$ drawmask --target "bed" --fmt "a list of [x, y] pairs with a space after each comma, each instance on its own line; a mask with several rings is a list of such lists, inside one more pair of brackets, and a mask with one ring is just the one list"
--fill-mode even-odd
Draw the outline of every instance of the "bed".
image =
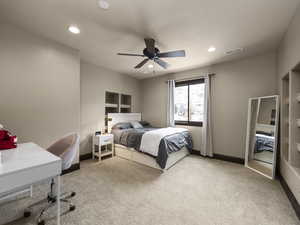
[[141, 113], [108, 113], [108, 131], [114, 135], [115, 151], [116, 156], [124, 158], [162, 171], [167, 170], [190, 153], [192, 149], [192, 139], [188, 130], [184, 128], [156, 128], [147, 123], [136, 123], [137, 121], [141, 121]]
[[272, 134], [264, 132], [261, 132], [257, 131], [256, 134], [255, 151], [253, 152], [258, 153], [265, 151], [273, 152], [274, 146], [274, 142], [275, 138]]

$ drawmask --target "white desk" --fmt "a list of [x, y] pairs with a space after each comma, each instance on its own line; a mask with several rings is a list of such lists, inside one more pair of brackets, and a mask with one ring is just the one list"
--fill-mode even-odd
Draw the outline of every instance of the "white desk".
[[27, 143], [23, 144], [18, 144], [18, 147], [15, 149], [1, 151], [1, 158], [2, 163], [0, 165], [0, 194], [10, 192], [49, 179], [56, 177], [57, 179], [57, 225], [60, 225], [60, 202], [59, 198], [60, 194], [60, 175], [62, 170], [61, 165], [62, 167], [61, 159], [54, 155], [37, 145], [33, 143]]

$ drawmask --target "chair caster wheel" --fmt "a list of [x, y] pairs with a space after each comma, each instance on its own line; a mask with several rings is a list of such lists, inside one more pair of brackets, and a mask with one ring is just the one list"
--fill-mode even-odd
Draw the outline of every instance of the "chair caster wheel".
[[70, 205], [69, 209], [70, 211], [74, 211], [76, 208], [76, 206], [74, 205]]
[[45, 221], [44, 220], [40, 220], [40, 222], [39, 220], [37, 224], [40, 225], [45, 225]]
[[26, 219], [27, 218], [31, 216], [31, 212], [29, 211], [25, 211], [23, 215]]
[[71, 197], [74, 197], [76, 194], [76, 192], [72, 192], [71, 195]]

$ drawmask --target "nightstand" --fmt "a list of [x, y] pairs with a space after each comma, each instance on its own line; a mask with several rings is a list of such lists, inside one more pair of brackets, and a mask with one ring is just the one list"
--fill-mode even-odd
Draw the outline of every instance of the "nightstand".
[[[109, 155], [114, 156], [114, 139], [113, 134], [102, 134], [100, 135], [95, 135], [93, 136], [92, 155], [92, 156], [94, 160], [96, 155], [97, 156], [99, 161], [103, 160], [102, 159], [102, 157], [107, 156]], [[95, 146], [98, 146], [98, 150], [96, 150]], [[105, 146], [105, 149], [102, 149], [102, 146]], [[109, 147], [110, 145], [110, 149]]]

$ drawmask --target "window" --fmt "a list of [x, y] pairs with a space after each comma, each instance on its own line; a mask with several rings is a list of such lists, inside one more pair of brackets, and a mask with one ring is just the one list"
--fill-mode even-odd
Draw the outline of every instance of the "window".
[[204, 107], [204, 88], [205, 86], [204, 79], [196, 79], [198, 80], [184, 81], [180, 82], [176, 82], [175, 87], [175, 113], [174, 117], [176, 126], [177, 125], [202, 126], [203, 121]]

